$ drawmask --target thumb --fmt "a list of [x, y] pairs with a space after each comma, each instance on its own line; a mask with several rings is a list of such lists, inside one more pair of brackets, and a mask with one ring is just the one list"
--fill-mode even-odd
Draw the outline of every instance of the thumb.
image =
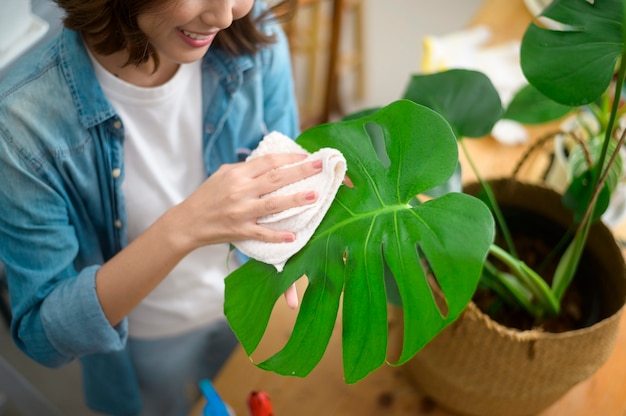
[[288, 288], [284, 294], [285, 299], [289, 308], [293, 309], [297, 309], [299, 305], [299, 302], [296, 285], [294, 284]]

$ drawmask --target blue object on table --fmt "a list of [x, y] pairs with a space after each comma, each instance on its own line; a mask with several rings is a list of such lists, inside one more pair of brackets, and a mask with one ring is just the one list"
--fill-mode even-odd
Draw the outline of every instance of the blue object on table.
[[199, 386], [202, 393], [206, 400], [206, 403], [203, 410], [203, 416], [231, 416], [225, 404], [217, 392], [214, 388], [209, 379], [204, 379], [199, 382]]

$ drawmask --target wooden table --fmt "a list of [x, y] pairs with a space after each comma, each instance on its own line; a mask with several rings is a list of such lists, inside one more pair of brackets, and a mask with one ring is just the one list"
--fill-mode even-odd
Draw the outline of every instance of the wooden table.
[[[286, 377], [260, 370], [254, 366], [241, 348], [235, 352], [215, 381], [215, 386], [225, 401], [231, 405], [238, 415], [249, 415], [245, 401], [252, 390], [264, 390], [271, 396], [276, 416], [310, 416], [329, 415], [333, 416], [408, 415], [453, 416], [425, 397], [410, 384], [402, 369], [385, 365], [357, 384], [347, 386], [342, 379], [341, 352], [341, 326], [338, 322], [325, 355], [318, 367], [305, 379]], [[576, 386], [563, 398], [543, 412], [539, 416], [626, 416], [626, 319], [622, 319], [621, 330], [615, 350], [606, 364], [591, 378]], [[521, 37], [531, 17], [522, 0], [485, 0], [484, 4], [472, 21], [472, 25], [487, 24], [492, 28], [495, 43]], [[479, 140], [468, 141], [467, 145], [485, 177], [496, 177], [510, 175], [512, 166], [529, 145], [504, 146], [489, 137]], [[296, 315], [279, 300], [263, 340], [253, 357], [258, 362], [280, 349], [288, 339]], [[542, 160], [532, 160], [521, 174], [525, 177], [532, 178], [541, 164]], [[543, 133], [542, 128], [529, 131], [534, 138], [539, 137]], [[192, 414], [200, 416], [203, 403], [198, 403]], [[464, 182], [473, 179], [469, 169], [465, 169]], [[626, 227], [615, 232], [626, 237]], [[303, 293], [305, 282], [300, 282], [300, 293]], [[467, 163], [461, 155], [461, 163]]]

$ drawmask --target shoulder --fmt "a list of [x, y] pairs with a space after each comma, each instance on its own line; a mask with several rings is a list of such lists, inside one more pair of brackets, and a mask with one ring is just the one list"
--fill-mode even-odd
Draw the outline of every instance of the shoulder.
[[54, 39], [23, 57], [0, 84], [0, 129], [18, 130], [20, 126], [38, 125], [37, 129], [30, 129], [30, 133], [46, 131], [42, 127], [51, 124], [58, 127], [70, 121], [72, 129], [78, 127], [87, 129], [114, 115], [114, 111], [104, 96], [95, 75], [91, 61], [79, 34], [64, 28]]
[[[35, 107], [50, 100], [54, 101], [61, 95], [70, 92], [68, 74], [71, 70], [77, 73], [85, 72], [83, 66], [90, 65], [87, 55], [82, 48], [82, 41], [78, 33], [64, 29], [59, 34], [22, 57], [0, 83], [0, 107], [6, 107], [7, 102], [13, 105], [24, 100], [28, 100], [30, 105]], [[82, 55], [86, 55], [82, 59], [78, 57]]]
[[58, 36], [48, 42], [39, 46], [18, 60], [12, 69], [0, 83], [0, 102], [11, 96], [23, 88], [28, 88], [29, 85], [41, 83], [40, 79], [44, 74], [58, 66], [58, 56], [57, 49]]
[[59, 102], [63, 100], [62, 86], [60, 84], [61, 74], [58, 56], [58, 37], [45, 44], [38, 47], [20, 59], [0, 84], [0, 137], [3, 143], [15, 146], [27, 146], [28, 137], [35, 137], [34, 133], [40, 129], [46, 129], [46, 122], [58, 107]]
[[257, 20], [260, 30], [267, 34], [274, 34], [281, 31], [281, 26], [273, 16], [273, 14], [269, 10], [269, 8], [265, 1], [255, 1], [255, 3], [251, 13], [254, 19], [259, 19]]
[[[85, 131], [81, 118], [85, 110], [76, 97], [86, 96], [85, 101], [90, 101], [88, 93], [76, 87], [76, 80], [72, 81], [68, 75], [69, 61], [63, 57], [63, 53], [68, 53], [67, 49], [76, 47], [64, 42], [61, 34], [54, 39], [23, 57], [0, 84], [0, 144], [5, 151], [11, 149], [22, 157], [33, 160], [48, 154], [63, 153], [63, 149], [72, 148], [85, 141], [85, 135], [79, 132]], [[85, 73], [84, 69], [79, 68], [77, 62], [71, 62], [74, 73]]]

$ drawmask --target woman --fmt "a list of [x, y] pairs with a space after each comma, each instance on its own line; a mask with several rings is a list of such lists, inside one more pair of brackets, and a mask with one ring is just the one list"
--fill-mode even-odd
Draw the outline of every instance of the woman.
[[12, 335], [17, 345], [29, 356], [47, 366], [59, 366], [80, 357], [88, 405], [99, 412], [120, 414], [175, 415], [187, 414], [190, 404], [185, 392], [201, 378], [212, 377], [237, 343], [222, 315], [223, 279], [234, 265], [228, 242], [249, 239], [277, 242], [294, 240], [294, 233], [273, 231], [255, 223], [258, 217], [315, 202], [318, 193], [312, 190], [293, 195], [260, 200], [260, 196], [321, 171], [321, 161], [277, 169], [301, 161], [303, 155], [272, 155], [241, 163], [266, 132], [277, 130], [291, 137], [297, 137], [297, 118], [288, 50], [284, 33], [260, 0], [55, 0], [66, 13], [65, 28], [54, 41], [23, 59], [0, 87], [0, 174], [4, 183], [0, 190], [0, 258], [6, 266], [13, 312]]

